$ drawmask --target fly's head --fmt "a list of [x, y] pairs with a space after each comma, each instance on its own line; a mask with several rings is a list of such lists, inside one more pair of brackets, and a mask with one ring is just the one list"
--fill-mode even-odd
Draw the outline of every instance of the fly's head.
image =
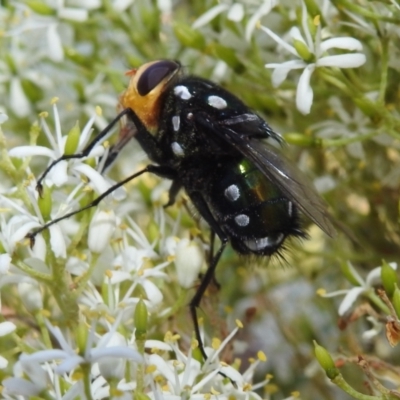
[[123, 109], [128, 108], [132, 109], [136, 114], [150, 133], [154, 134], [158, 130], [160, 111], [163, 106], [163, 96], [175, 81], [176, 82], [180, 74], [181, 66], [178, 62], [167, 60], [159, 60], [153, 62], [147, 63], [136, 69], [131, 70], [127, 74], [131, 79], [127, 89], [120, 97], [120, 104]]

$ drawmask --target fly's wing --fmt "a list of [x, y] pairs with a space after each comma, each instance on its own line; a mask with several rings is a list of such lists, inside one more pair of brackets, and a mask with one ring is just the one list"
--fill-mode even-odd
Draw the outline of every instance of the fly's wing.
[[[245, 125], [239, 126], [233, 123], [232, 119], [226, 119], [222, 121], [212, 121], [206, 114], [197, 115], [197, 120], [204, 129], [210, 130], [216, 135], [223, 139], [228, 145], [232, 146], [240, 153], [255, 164], [260, 171], [291, 201], [296, 204], [303, 213], [307, 216], [327, 234], [331, 237], [335, 237], [336, 231], [332, 224], [330, 216], [323, 201], [312, 185], [298, 168], [290, 161], [277, 149], [266, 142], [257, 138], [252, 137], [247, 134]], [[247, 121], [250, 125], [254, 123], [249, 117]], [[275, 134], [270, 136], [276, 141]]]
[[331, 237], [335, 236], [336, 232], [331, 222], [331, 218], [326, 208], [325, 204], [313, 186], [299, 169], [294, 165], [277, 149], [267, 143], [254, 139], [252, 139], [245, 144], [237, 148], [244, 156], [255, 163], [258, 168], [270, 181], [276, 185], [285, 196], [296, 204], [302, 212], [306, 215], [327, 234]]

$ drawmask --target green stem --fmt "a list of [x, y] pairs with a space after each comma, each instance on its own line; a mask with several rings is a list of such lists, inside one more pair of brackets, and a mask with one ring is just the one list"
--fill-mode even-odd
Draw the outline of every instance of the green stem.
[[84, 375], [83, 381], [84, 385], [84, 391], [86, 398], [86, 400], [93, 400], [91, 392], [91, 376], [90, 371], [91, 365], [89, 364], [84, 364], [80, 366]]
[[75, 298], [78, 298], [86, 288], [86, 286], [92, 275], [95, 268], [100, 255], [101, 254], [93, 254], [91, 261], [91, 262], [87, 271], [77, 279], [75, 283], [79, 285], [74, 293]]
[[388, 81], [388, 69], [389, 57], [388, 53], [389, 41], [385, 36], [381, 40], [381, 74], [379, 94], [378, 101], [380, 105], [384, 106], [386, 90]]
[[19, 260], [15, 262], [15, 264], [19, 269], [27, 274], [36, 280], [40, 281], [44, 283], [47, 283], [52, 281], [52, 277], [48, 274], [43, 273], [33, 269], [23, 262], [23, 261]]
[[399, 25], [400, 23], [400, 19], [396, 18], [388, 17], [384, 15], [380, 15], [373, 11], [371, 11], [365, 7], [357, 5], [353, 1], [343, 0], [333, 0], [333, 4], [339, 9], [343, 9], [351, 11], [368, 19], [374, 22], [379, 20], [381, 21], [390, 22]]
[[370, 138], [374, 137], [377, 133], [375, 131], [363, 135], [359, 135], [351, 137], [347, 137], [339, 139], [331, 139], [333, 140], [326, 139], [322, 139], [321, 142], [321, 146], [324, 147], [339, 147], [347, 145], [355, 142], [359, 142], [370, 139]]
[[377, 294], [376, 294], [372, 289], [366, 292], [365, 291], [365, 296], [381, 310], [387, 315], [389, 316], [390, 314], [390, 310]]
[[355, 399], [364, 400], [382, 400], [382, 396], [372, 396], [363, 394], [355, 390], [346, 382], [341, 374], [338, 374], [333, 380], [332, 378], [332, 382]]

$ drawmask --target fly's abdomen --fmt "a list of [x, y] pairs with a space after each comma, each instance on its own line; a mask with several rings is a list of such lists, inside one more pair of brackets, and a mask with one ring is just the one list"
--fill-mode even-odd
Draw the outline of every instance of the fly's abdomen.
[[243, 158], [226, 160], [219, 164], [209, 178], [209, 187], [207, 201], [214, 217], [228, 236], [234, 249], [243, 254], [253, 253], [263, 255], [273, 254], [281, 245], [288, 235], [300, 235], [298, 216], [296, 208], [292, 202], [282, 195], [278, 188], [274, 185], [249, 161]]

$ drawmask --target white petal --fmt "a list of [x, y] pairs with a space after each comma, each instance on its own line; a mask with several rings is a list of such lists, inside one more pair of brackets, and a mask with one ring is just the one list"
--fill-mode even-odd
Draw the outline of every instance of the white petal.
[[88, 11], [80, 8], [68, 8], [67, 7], [60, 9], [58, 12], [58, 16], [59, 18], [66, 19], [78, 22], [83, 22], [87, 20], [88, 18]]
[[300, 31], [298, 27], [292, 27], [289, 32], [289, 34], [294, 40], [299, 41], [303, 43], [308, 47], [308, 46]]
[[268, 68], [275, 68], [273, 72], [271, 77], [273, 86], [278, 87], [286, 78], [291, 69], [300, 69], [306, 67], [307, 64], [304, 61], [300, 60], [292, 60], [290, 61], [279, 64], [266, 64], [265, 67]]
[[12, 258], [11, 260], [11, 258], [9, 254], [1, 254], [0, 257], [0, 274], [6, 274], [9, 270]]
[[68, 167], [68, 162], [65, 160], [63, 160], [53, 166], [49, 172], [45, 180], [48, 185], [51, 186], [54, 184], [55, 186], [60, 187], [66, 183], [67, 183], [68, 179], [68, 175], [67, 171]]
[[32, 252], [33, 257], [37, 258], [42, 261], [44, 261], [46, 256], [46, 252], [47, 248], [46, 243], [42, 235], [38, 234], [35, 238], [35, 243], [33, 247]]
[[134, 0], [114, 0], [111, 4], [115, 11], [119, 12], [123, 12], [124, 11], [132, 4], [133, 4]]
[[92, 220], [89, 227], [88, 244], [90, 251], [97, 253], [101, 253], [110, 243], [110, 240], [115, 230], [116, 226], [116, 218], [114, 212], [110, 210], [111, 211], [97, 211]]
[[375, 268], [369, 272], [366, 278], [365, 287], [371, 287], [375, 285], [376, 284], [381, 283], [381, 267], [376, 267], [378, 268]]
[[364, 288], [360, 287], [353, 287], [347, 294], [340, 305], [338, 311], [338, 315], [342, 316], [348, 311], [356, 300], [365, 290]]
[[61, 39], [57, 31], [57, 25], [55, 24], [51, 24], [53, 25], [50, 25], [47, 31], [47, 39], [48, 47], [49, 51], [47, 53], [50, 59], [55, 62], [61, 62], [64, 58], [64, 52], [62, 44]]
[[50, 242], [51, 248], [53, 252], [56, 257], [66, 258], [66, 246], [63, 234], [59, 225], [58, 224], [54, 224], [49, 227], [50, 237]]
[[55, 368], [54, 371], [57, 374], [61, 375], [65, 373], [69, 372], [75, 369], [77, 366], [85, 361], [82, 357], [76, 355], [68, 358]]
[[0, 370], [3, 369], [7, 368], [8, 364], [8, 360], [1, 356], [0, 357]]
[[9, 239], [13, 245], [18, 242], [24, 239], [29, 232], [35, 228], [40, 227], [40, 224], [36, 221], [31, 221], [26, 223], [15, 231]]
[[141, 282], [141, 284], [146, 293], [148, 299], [153, 306], [158, 304], [162, 301], [163, 297], [163, 296], [159, 288], [152, 282], [148, 280], [145, 280]]
[[268, 28], [264, 26], [259, 27], [266, 33], [281, 46], [288, 51], [297, 57], [299, 57], [299, 56], [295, 48], [283, 40], [277, 35]]
[[74, 170], [79, 172], [88, 177], [95, 190], [98, 194], [102, 194], [103, 193], [108, 189], [109, 189], [110, 185], [100, 173], [88, 165], [86, 164], [81, 163], [75, 166], [74, 165]]
[[213, 7], [206, 12], [197, 19], [196, 19], [192, 25], [192, 28], [196, 29], [201, 27], [205, 25], [221, 13], [228, 9], [228, 5], [224, 4], [220, 4], [218, 5]]
[[52, 159], [55, 159], [55, 152], [47, 147], [39, 146], [19, 146], [11, 149], [8, 152], [11, 157], [21, 158], [35, 156], [46, 156]]
[[151, 354], [148, 358], [148, 365], [155, 365], [159, 373], [164, 376], [169, 383], [174, 385], [176, 381], [175, 380], [175, 374], [174, 374], [172, 369], [163, 358], [156, 354]]
[[315, 64], [309, 64], [304, 70], [299, 80], [296, 95], [296, 107], [301, 113], [305, 115], [309, 113], [310, 111], [313, 99], [313, 93], [312, 89], [310, 85], [310, 79], [312, 74], [315, 69]]
[[18, 292], [25, 307], [29, 312], [35, 312], [43, 308], [42, 295], [39, 286], [35, 284], [24, 282], [18, 284]]
[[198, 277], [200, 270], [204, 260], [204, 255], [199, 246], [195, 241], [190, 241], [187, 239], [183, 239], [177, 244], [175, 263], [179, 284], [184, 288], [190, 288]]
[[70, 355], [64, 351], [59, 349], [53, 349], [49, 350], [46, 350], [40, 351], [28, 355], [23, 353], [20, 357], [20, 361], [24, 363], [32, 362], [36, 362], [41, 363], [56, 360], [68, 358], [70, 357]]
[[328, 66], [342, 68], [354, 68], [358, 67], [362, 65], [366, 62], [366, 55], [359, 53], [352, 54], [343, 54], [339, 55], [327, 56], [320, 58], [317, 62], [318, 67], [324, 66]]
[[16, 328], [16, 325], [11, 322], [7, 321], [0, 323], [0, 337], [8, 334], [13, 332]]
[[157, 340], [146, 340], [145, 344], [145, 348], [150, 349], [155, 349], [165, 351], [171, 351], [172, 349], [171, 345], [168, 344], [164, 342]]
[[320, 48], [321, 52], [324, 52], [328, 50], [328, 49], [335, 48], [345, 49], [355, 51], [355, 50], [360, 51], [361, 51], [363, 47], [360, 41], [351, 37], [341, 37], [337, 38], [332, 38], [325, 40], [321, 43]]
[[228, 19], [235, 22], [238, 22], [242, 20], [244, 15], [244, 8], [243, 4], [239, 3], [234, 3], [229, 10], [227, 16]]
[[10, 106], [12, 110], [17, 116], [21, 118], [25, 117], [29, 115], [31, 110], [30, 102], [24, 92], [21, 83], [20, 79], [17, 77], [12, 77], [10, 84]]
[[257, 24], [261, 18], [270, 12], [272, 8], [276, 6], [277, 2], [276, 0], [265, 0], [261, 5], [256, 12], [252, 15], [247, 24], [245, 30], [245, 37], [247, 41], [250, 41], [251, 36]]
[[0, 112], [0, 125], [7, 121], [8, 119], [8, 115], [1, 111]]
[[139, 363], [143, 362], [143, 358], [139, 352], [126, 346], [112, 346], [104, 348], [96, 348], [91, 350], [91, 354], [93, 361], [97, 361], [102, 358], [114, 358], [114, 357], [118, 358], [129, 359]]
[[25, 379], [19, 378], [7, 378], [2, 381], [2, 385], [4, 386], [6, 393], [16, 395], [24, 396], [24, 398], [30, 398], [40, 393], [41, 389], [34, 384]]

